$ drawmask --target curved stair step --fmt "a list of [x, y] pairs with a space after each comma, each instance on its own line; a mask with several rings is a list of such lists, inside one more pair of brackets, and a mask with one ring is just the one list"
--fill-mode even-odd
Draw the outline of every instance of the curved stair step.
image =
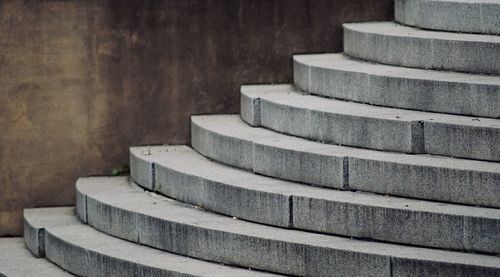
[[44, 253], [48, 259], [71, 272], [81, 276], [212, 276], [276, 276], [276, 275], [221, 265], [173, 254], [122, 240], [102, 233], [84, 224], [78, 220], [72, 207], [52, 208], [30, 209], [24, 211], [25, 228], [27, 232], [33, 235], [29, 237], [40, 236], [43, 241], [33, 241], [29, 242], [34, 249], [44, 245]]
[[465, 34], [423, 30], [398, 24], [393, 22], [370, 22], [368, 23], [355, 23], [343, 24], [344, 34], [344, 51], [347, 55], [371, 61], [394, 65], [430, 69], [435, 69], [500, 75], [500, 36], [488, 35]]
[[[455, 276], [493, 276], [500, 274], [500, 257], [413, 247], [366, 241], [279, 228], [244, 221], [225, 216], [215, 214], [145, 192], [131, 193], [123, 183], [126, 178], [110, 178], [117, 181], [101, 182], [100, 186], [96, 184], [85, 185], [80, 182], [77, 187], [77, 201], [86, 201], [88, 223], [100, 230], [101, 226], [117, 225], [123, 228], [104, 228], [114, 231], [113, 235], [125, 238], [132, 227], [136, 230], [139, 243], [179, 254], [227, 264], [232, 264], [274, 272], [299, 276], [391, 276], [424, 275]], [[131, 222], [133, 226], [122, 226]], [[102, 191], [106, 187], [108, 192]]]
[[416, 26], [421, 28], [471, 33], [500, 34], [500, 2], [497, 0], [395, 0], [395, 20], [407, 25]]
[[[266, 177], [210, 161], [186, 146], [150, 146], [150, 156], [141, 154], [146, 147], [130, 149], [136, 160], [134, 164], [144, 174], [153, 174], [146, 171], [154, 166], [155, 191], [180, 201], [202, 206], [205, 209], [230, 216], [270, 225], [347, 236], [421, 246], [467, 251], [500, 253], [500, 245], [496, 243], [500, 238], [500, 209], [490, 209], [400, 198], [367, 193], [342, 191], [313, 187]], [[83, 178], [78, 185], [89, 180]]]
[[302, 90], [312, 94], [358, 102], [382, 106], [462, 115], [500, 118], [500, 76], [481, 75], [401, 67], [372, 63], [350, 58], [342, 54], [308, 54], [308, 55], [294, 55], [294, 84]]
[[249, 85], [241, 87], [241, 114], [243, 119], [252, 126], [261, 126], [284, 133], [300, 137], [337, 144], [372, 149], [412, 153], [424, 153], [492, 161], [500, 161], [500, 119], [480, 118], [407, 110], [375, 106], [301, 94], [292, 85]]
[[26, 247], [22, 238], [0, 238], [0, 276], [16, 277], [27, 276], [45, 276], [49, 277], [68, 276], [72, 276], [70, 273], [66, 272], [60, 268], [45, 259], [34, 257]]
[[[191, 121], [191, 141], [193, 148], [203, 155], [207, 157], [229, 165], [250, 170], [263, 175], [319, 186], [373, 192], [398, 196], [500, 208], [500, 163], [495, 163], [425, 155], [412, 155], [325, 144], [286, 135], [265, 129], [252, 127], [243, 122], [238, 115], [211, 115], [207, 116], [192, 116]], [[137, 177], [139, 183], [152, 190], [152, 176], [137, 172], [136, 159], [140, 158], [138, 151], [132, 148], [131, 155], [132, 175]], [[151, 173], [151, 168], [145, 170]]]

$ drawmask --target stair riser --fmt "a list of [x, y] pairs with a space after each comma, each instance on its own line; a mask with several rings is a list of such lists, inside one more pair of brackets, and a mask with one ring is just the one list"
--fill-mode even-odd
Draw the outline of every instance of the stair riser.
[[192, 121], [191, 124], [191, 142], [194, 149], [205, 156], [226, 164], [253, 171], [257, 173], [282, 179], [306, 183], [315, 185], [342, 189], [348, 186], [347, 176], [346, 157], [341, 155], [336, 156], [330, 155], [325, 155], [304, 151], [298, 151], [291, 149], [268, 144], [267, 139], [261, 143], [220, 135], [205, 129]]
[[471, 128], [464, 126], [434, 122], [424, 122], [425, 144], [425, 152], [434, 154], [459, 157], [474, 159], [481, 159], [500, 162], [500, 128], [478, 128], [480, 127]]
[[449, 70], [463, 72], [493, 74], [500, 74], [500, 43], [491, 43], [472, 41], [450, 41], [441, 39], [412, 37], [404, 36], [382, 35], [374, 33], [362, 32], [350, 28], [349, 25], [344, 25], [344, 52], [350, 56], [370, 61], [400, 66], [430, 69]]
[[[347, 71], [336, 68], [313, 67], [298, 61], [296, 56], [294, 60], [294, 82], [297, 87], [309, 93], [323, 96], [376, 105], [426, 111], [484, 117], [500, 118], [500, 112], [498, 108], [500, 101], [500, 86], [475, 84], [471, 82], [455, 82], [439, 81], [420, 78], [409, 78], [378, 75], [365, 72]], [[394, 69], [390, 66], [387, 70]]]
[[[206, 179], [196, 175], [184, 174], [180, 172], [159, 164], [155, 164], [155, 191], [174, 199], [197, 205], [201, 208], [232, 216], [239, 218], [271, 225], [285, 227], [290, 227], [290, 212], [289, 208], [290, 196], [282, 194], [270, 194], [253, 190], [249, 190]], [[137, 162], [136, 166], [144, 167], [139, 171], [144, 171], [151, 167], [151, 163], [144, 160], [141, 163]], [[140, 157], [135, 157], [136, 161], [140, 161]], [[131, 175], [138, 184], [141, 185], [135, 178]]]
[[395, 0], [395, 20], [404, 24], [429, 29], [462, 32], [492, 34], [500, 34], [500, 22], [497, 15], [500, 14], [500, 4], [469, 1], [439, 1], [405, 0]]
[[[491, 161], [500, 161], [500, 128], [493, 126], [489, 128], [471, 125], [445, 124], [451, 120], [441, 121], [438, 114], [402, 114], [398, 117], [396, 112], [392, 118], [382, 118], [368, 115], [358, 116], [345, 113], [338, 113], [312, 109], [307, 109], [298, 105], [281, 103], [276, 98], [281, 96], [286, 97], [284, 93], [267, 96], [263, 94], [248, 94], [242, 86], [242, 105], [260, 103], [260, 125], [252, 125], [253, 121], [247, 121], [251, 115], [241, 116], [247, 123], [256, 127], [262, 126], [282, 133], [323, 142], [371, 149], [409, 153], [424, 153]], [[317, 100], [309, 96], [299, 96], [304, 97], [304, 101]], [[410, 116], [417, 117], [422, 119], [404, 119]], [[241, 110], [249, 110], [249, 107], [242, 106]], [[472, 122], [473, 118], [463, 118]]]
[[493, 253], [500, 253], [500, 248], [496, 243], [500, 238], [499, 230], [500, 224], [498, 220], [483, 220], [474, 218], [432, 213], [418, 212], [348, 204], [304, 197], [293, 197], [294, 214], [294, 228], [325, 233], [340, 234], [350, 236], [402, 243], [428, 247], [443, 248], [462, 251], [477, 251]]
[[[329, 143], [344, 145], [348, 145], [365, 148], [412, 153], [421, 153], [424, 151], [422, 143], [422, 127], [418, 122], [402, 121], [392, 121], [366, 117], [358, 117], [292, 107], [279, 104], [262, 99], [260, 100], [261, 122], [261, 126], [284, 133]], [[416, 137], [412, 134], [416, 132]]]

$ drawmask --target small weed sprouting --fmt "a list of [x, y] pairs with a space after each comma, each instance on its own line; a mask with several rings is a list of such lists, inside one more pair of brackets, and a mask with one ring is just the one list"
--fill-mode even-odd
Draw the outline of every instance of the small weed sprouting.
[[111, 175], [114, 176], [126, 175], [129, 174], [130, 170], [130, 168], [128, 164], [123, 164], [118, 167], [112, 169]]

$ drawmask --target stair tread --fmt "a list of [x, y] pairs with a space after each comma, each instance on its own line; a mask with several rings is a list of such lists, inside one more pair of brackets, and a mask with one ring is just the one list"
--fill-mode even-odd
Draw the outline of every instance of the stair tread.
[[[383, 207], [422, 211], [436, 213], [446, 213], [458, 215], [475, 216], [490, 218], [500, 220], [500, 210], [498, 209], [468, 206], [446, 203], [388, 196], [369, 193], [344, 191], [310, 186], [255, 174], [251, 172], [214, 162], [202, 156], [187, 146], [176, 146], [146, 146], [132, 147], [130, 151], [141, 158], [146, 157], [150, 162], [154, 162], [157, 166], [168, 167], [180, 172], [226, 183], [229, 185], [256, 190], [264, 191], [268, 191], [272, 193], [285, 193], [291, 195], [311, 197], [319, 197], [324, 199]], [[145, 156], [141, 154], [143, 148], [149, 148], [151, 151], [151, 155]]]
[[[499, 197], [500, 192], [496, 182], [500, 177], [500, 164], [496, 163], [421, 154], [414, 155], [365, 149], [321, 143], [279, 133], [263, 128], [250, 127], [241, 120], [238, 115], [192, 116], [192, 143], [194, 148], [205, 156], [230, 165], [254, 171], [261, 174], [288, 180], [328, 187], [370, 191], [433, 200], [500, 207]], [[347, 170], [345, 166], [345, 157], [347, 157]]]
[[3, 275], [11, 277], [20, 276], [72, 276], [70, 273], [66, 272], [43, 258], [37, 258], [32, 255], [26, 247], [22, 238], [16, 238], [0, 238], [0, 275]]
[[498, 15], [500, 12], [500, 3], [496, 0], [424, 0], [395, 0], [395, 17], [396, 21], [409, 25], [424, 28], [460, 32], [466, 32], [492, 34], [500, 34], [500, 19]]
[[[382, 274], [389, 275], [389, 271], [402, 272], [408, 266], [413, 270], [428, 270], [432, 267], [418, 267], [424, 264], [429, 266], [439, 264], [441, 270], [455, 270], [457, 266], [462, 274], [481, 273], [494, 274], [500, 270], [500, 257], [463, 253], [366, 241], [279, 228], [243, 221], [197, 209], [147, 192], [130, 194], [130, 188], [123, 184], [127, 178], [108, 178], [107, 182], [101, 181], [101, 187], [109, 187], [109, 193], [103, 193], [101, 189], [94, 193], [92, 186], [81, 183], [77, 186], [78, 192], [86, 197], [88, 202], [103, 207], [110, 207], [109, 211], [115, 222], [119, 221], [119, 213], [128, 217], [133, 215], [137, 216], [136, 227], [139, 233], [139, 242], [181, 254], [220, 262], [235, 263], [245, 267], [258, 268], [286, 274], [302, 275], [313, 274], [327, 276], [333, 272], [344, 273], [348, 272], [356, 274], [368, 269], [373, 274]], [[94, 223], [100, 220], [109, 222], [107, 212], [100, 214], [100, 209], [94, 214], [87, 214], [88, 218], [101, 216], [101, 219], [94, 219]], [[185, 244], [191, 244], [205, 246], [196, 249]], [[119, 236], [122, 229], [114, 228], [115, 235]], [[348, 252], [351, 259], [340, 257]], [[131, 206], [131, 199], [135, 199], [136, 204]], [[389, 256], [392, 262], [391, 269], [388, 261]], [[87, 213], [93, 208], [87, 206]], [[409, 259], [412, 263], [405, 263]]]
[[[370, 193], [343, 191], [314, 187], [263, 176], [211, 161], [185, 146], [150, 146], [150, 155], [142, 155], [144, 147], [132, 148], [131, 151], [136, 159], [148, 158], [143, 163], [154, 163], [155, 173], [155, 191], [184, 202], [201, 205], [206, 209], [230, 216], [271, 225], [316, 231], [347, 236], [362, 237], [416, 245], [462, 250], [469, 247], [473, 250], [493, 253], [500, 252], [500, 248], [495, 249], [493, 241], [500, 238], [500, 233], [495, 228], [500, 222], [500, 209], [482, 208], [386, 196]], [[491, 234], [488, 238], [474, 236], [471, 225], [480, 226]], [[321, 203], [315, 209], [298, 202]], [[355, 217], [364, 224], [357, 224], [343, 219]], [[398, 213], [404, 213], [407, 218], [391, 221], [391, 218], [398, 218]], [[352, 214], [343, 211], [341, 207], [348, 207], [347, 210], [357, 210]], [[437, 242], [430, 240], [437, 237], [444, 237]], [[456, 222], [449, 226], [440, 222]], [[321, 206], [332, 205], [330, 209], [321, 208]], [[372, 232], [365, 225], [374, 227]], [[147, 164], [143, 167], [147, 170], [151, 167]], [[464, 221], [471, 223], [462, 227]], [[339, 215], [331, 216], [336, 211]], [[311, 216], [316, 220], [310, 221]]]
[[424, 110], [476, 116], [499, 117], [500, 93], [494, 93], [500, 91], [500, 76], [494, 76], [401, 67], [368, 62], [351, 58], [342, 54], [308, 54], [294, 56], [294, 74], [295, 84], [307, 92], [319, 95], [336, 98], [368, 103], [377, 105], [407, 109]]
[[367, 60], [394, 65], [403, 66], [475, 73], [494, 74], [500, 74], [500, 36], [458, 33], [439, 31], [430, 31], [402, 25], [394, 22], [371, 22], [367, 23], [344, 23], [344, 50], [347, 55]]
[[[500, 119], [482, 118], [408, 110], [370, 105], [301, 94], [292, 85], [251, 85], [242, 87], [242, 111], [243, 119], [251, 124], [245, 116], [244, 110], [248, 110], [246, 99], [259, 99], [260, 121], [258, 125], [288, 134], [311, 139], [358, 147], [412, 153], [418, 153], [422, 151], [432, 154], [489, 160], [500, 160], [500, 142], [497, 138], [500, 134]], [[297, 129], [298, 124], [305, 125]], [[482, 134], [477, 140], [477, 133]], [[463, 148], [461, 144], [469, 148]], [[443, 135], [449, 136], [444, 139]]]
[[[178, 255], [122, 240], [100, 232], [78, 220], [74, 213], [74, 208], [69, 207], [61, 208], [42, 208], [25, 210], [25, 220], [32, 226], [36, 228], [44, 228], [44, 231], [64, 245], [61, 249], [83, 249], [75, 255], [71, 250], [67, 250], [67, 253], [58, 253], [57, 257], [67, 255], [72, 257], [72, 261], [60, 266], [67, 266], [72, 263], [80, 263], [84, 272], [72, 272], [79, 275], [95, 275], [94, 269], [102, 276], [106, 275], [102, 270], [117, 276], [122, 272], [129, 277], [132, 268], [143, 273], [149, 271], [163, 274], [178, 274], [182, 276], [272, 276], [275, 275], [212, 263]], [[89, 272], [85, 271], [87, 265]], [[51, 244], [44, 247], [51, 247]], [[100, 188], [95, 188], [97, 192]], [[99, 256], [104, 258], [95, 258]]]

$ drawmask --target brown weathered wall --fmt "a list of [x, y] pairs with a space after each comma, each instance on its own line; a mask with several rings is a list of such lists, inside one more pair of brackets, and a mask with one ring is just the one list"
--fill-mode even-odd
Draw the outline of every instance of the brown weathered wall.
[[9, 0], [0, 3], [0, 235], [19, 235], [22, 231], [21, 215], [24, 207], [74, 204], [74, 182], [78, 176], [109, 174], [112, 168], [128, 161], [128, 147], [132, 145], [189, 142], [189, 114], [234, 113], [239, 112], [239, 86], [244, 83], [291, 82], [291, 57], [292, 53], [341, 51], [341, 22], [391, 19], [393, 0], [215, 0], [111, 1]]

